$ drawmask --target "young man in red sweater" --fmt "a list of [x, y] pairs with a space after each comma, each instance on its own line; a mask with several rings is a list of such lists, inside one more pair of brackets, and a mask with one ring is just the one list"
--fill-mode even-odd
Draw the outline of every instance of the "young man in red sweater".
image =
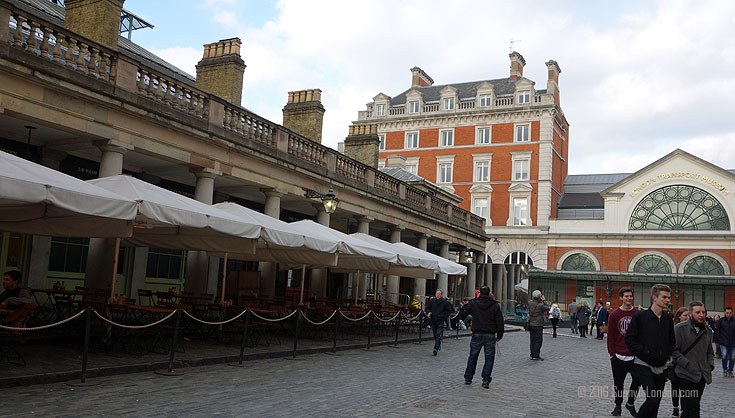
[[639, 310], [633, 306], [633, 290], [630, 288], [621, 288], [619, 293], [622, 305], [610, 314], [608, 320], [608, 332], [607, 347], [610, 358], [614, 383], [615, 395], [615, 408], [610, 415], [615, 416], [621, 416], [624, 382], [627, 374], [631, 374], [632, 379], [628, 395], [628, 399], [625, 405], [626, 409], [635, 417], [636, 413], [634, 404], [640, 384], [638, 381], [631, 373], [634, 358], [630, 353], [624, 341], [625, 336], [632, 317]]

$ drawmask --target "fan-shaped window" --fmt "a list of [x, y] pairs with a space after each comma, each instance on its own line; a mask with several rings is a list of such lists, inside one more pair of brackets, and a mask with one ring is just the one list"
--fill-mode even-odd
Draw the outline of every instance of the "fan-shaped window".
[[637, 260], [632, 271], [640, 273], [672, 273], [672, 268], [669, 262], [663, 256], [652, 254], [644, 256]]
[[504, 261], [504, 264], [522, 264], [533, 265], [532, 259], [526, 253], [518, 251], [514, 251], [507, 256]]
[[593, 261], [587, 254], [576, 253], [571, 255], [564, 260], [562, 264], [561, 269], [567, 271], [596, 271], [595, 265]]
[[636, 207], [631, 216], [629, 226], [629, 230], [730, 230], [729, 218], [723, 207], [715, 197], [703, 190], [693, 186], [673, 185], [657, 189], [643, 198]]
[[684, 270], [684, 274], [701, 275], [724, 275], [724, 269], [721, 263], [713, 257], [702, 255], [704, 256], [698, 256], [693, 258], [686, 263]]

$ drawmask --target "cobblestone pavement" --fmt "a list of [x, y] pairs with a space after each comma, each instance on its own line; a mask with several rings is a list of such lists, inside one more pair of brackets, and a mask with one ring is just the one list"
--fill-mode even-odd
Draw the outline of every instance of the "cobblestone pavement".
[[[545, 334], [542, 352], [543, 362], [531, 362], [528, 357], [528, 333], [511, 331], [501, 342], [490, 389], [481, 389], [479, 373], [482, 359], [472, 385], [464, 385], [463, 376], [469, 344], [469, 338], [446, 339], [439, 356], [432, 356], [430, 343], [401, 345], [397, 348], [380, 347], [370, 350], [352, 350], [333, 355], [318, 354], [303, 356], [296, 360], [276, 359], [251, 362], [249, 367], [239, 368], [220, 365], [186, 369], [182, 376], [168, 377], [144, 373], [95, 378], [99, 386], [77, 388], [58, 383], [5, 389], [1, 415], [9, 412], [8, 405], [17, 405], [16, 412], [5, 416], [58, 416], [67, 417], [106, 416], [253, 416], [360, 417], [364, 416], [499, 417], [607, 417], [613, 406], [610, 368], [604, 342], [591, 339], [580, 339], [564, 333], [555, 339]], [[722, 378], [719, 361], [716, 366], [714, 382], [705, 389], [702, 417], [716, 418], [732, 416], [732, 395], [735, 388], [735, 379]], [[659, 417], [671, 416], [671, 399], [664, 397]]]

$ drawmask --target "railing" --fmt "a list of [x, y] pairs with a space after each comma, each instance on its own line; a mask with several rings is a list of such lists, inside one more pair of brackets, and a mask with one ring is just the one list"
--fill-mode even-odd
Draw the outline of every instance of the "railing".
[[347, 177], [357, 180], [361, 182], [365, 182], [367, 170], [367, 166], [363, 165], [352, 159], [348, 158], [341, 154], [338, 154], [337, 157], [336, 171], [340, 174]]
[[484, 223], [482, 218], [478, 216], [470, 216], [470, 228], [473, 229], [480, 229], [480, 230], [484, 228]]
[[426, 208], [426, 201], [425, 194], [416, 188], [411, 186], [406, 186], [406, 202], [412, 206], [418, 208]]
[[225, 106], [223, 124], [223, 128], [236, 133], [248, 139], [273, 147], [276, 145], [275, 136], [277, 125], [260, 118], [249, 112], [241, 108], [237, 108], [233, 106]]
[[496, 107], [503, 106], [509, 106], [513, 105], [513, 97], [506, 97], [504, 98], [497, 98], [495, 101], [495, 105]]
[[405, 114], [406, 110], [405, 106], [401, 107], [398, 107], [389, 109], [389, 115], [393, 116], [396, 115], [401, 115]]
[[439, 104], [427, 104], [429, 105], [424, 105], [423, 110], [423, 112], [435, 112], [439, 110]]
[[163, 76], [144, 67], [140, 66], [137, 72], [137, 91], [139, 95], [147, 97], [159, 103], [164, 104], [174, 109], [202, 119], [208, 118], [209, 105], [208, 104], [209, 100], [207, 94], [188, 87], [179, 82]]
[[30, 54], [41, 57], [65, 67], [101, 80], [112, 82], [111, 75], [117, 59], [115, 53], [101, 46], [79, 38], [63, 28], [35, 16], [31, 17], [20, 11], [14, 10], [10, 15], [8, 23], [10, 44]]
[[449, 203], [443, 200], [436, 197], [432, 196], [431, 201], [431, 213], [436, 216], [440, 218], [447, 219]]
[[458, 109], [462, 110], [465, 109], [471, 109], [475, 108], [475, 104], [476, 104], [474, 100], [470, 101], [458, 102]]
[[400, 182], [393, 177], [378, 171], [375, 176], [375, 188], [382, 191], [386, 192], [391, 195], [398, 197], [399, 195], [399, 188]]
[[308, 139], [289, 134], [288, 137], [288, 154], [295, 157], [320, 166], [326, 166], [326, 160], [327, 148]]
[[455, 206], [455, 207], [452, 208], [452, 215], [451, 217], [454, 222], [459, 223], [466, 223], [468, 211], [464, 209]]

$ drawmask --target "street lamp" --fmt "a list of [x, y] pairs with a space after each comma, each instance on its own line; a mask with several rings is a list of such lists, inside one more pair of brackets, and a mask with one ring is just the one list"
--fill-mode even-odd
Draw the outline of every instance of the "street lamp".
[[302, 188], [305, 192], [305, 197], [310, 198], [319, 198], [324, 206], [326, 213], [331, 214], [335, 212], [338, 206], [340, 200], [336, 196], [333, 189], [331, 185], [327, 194], [322, 194], [311, 189]]

